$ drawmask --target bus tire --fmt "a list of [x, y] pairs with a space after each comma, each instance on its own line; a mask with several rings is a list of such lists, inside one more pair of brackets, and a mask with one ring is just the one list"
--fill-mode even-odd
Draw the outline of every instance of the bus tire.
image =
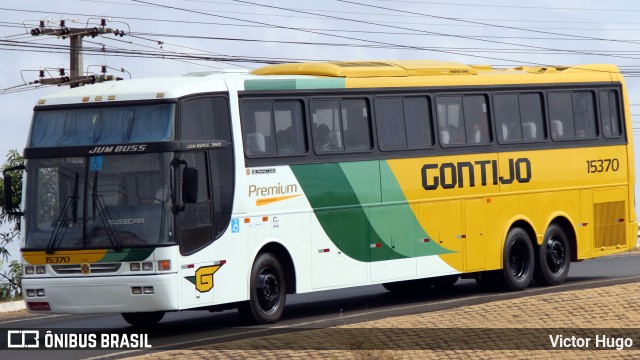
[[283, 313], [286, 300], [286, 286], [283, 268], [277, 258], [272, 253], [262, 253], [256, 259], [252, 267], [250, 278], [249, 300], [241, 304], [238, 308], [240, 315], [247, 321], [254, 324], [266, 324], [278, 322]]
[[526, 289], [532, 281], [535, 264], [535, 257], [531, 240], [529, 235], [524, 229], [516, 227], [510, 230], [505, 241], [503, 252], [503, 266], [502, 271], [497, 275], [498, 286], [506, 290], [517, 291]]
[[558, 224], [551, 224], [546, 230], [543, 241], [536, 254], [536, 267], [534, 273], [534, 280], [541, 285], [558, 285], [562, 283], [566, 280], [569, 271], [571, 260], [571, 249], [565, 232]]
[[161, 321], [165, 314], [165, 311], [160, 311], [156, 312], [148, 312], [126, 313], [121, 314], [124, 320], [131, 325], [137, 327], [148, 327], [156, 324]]

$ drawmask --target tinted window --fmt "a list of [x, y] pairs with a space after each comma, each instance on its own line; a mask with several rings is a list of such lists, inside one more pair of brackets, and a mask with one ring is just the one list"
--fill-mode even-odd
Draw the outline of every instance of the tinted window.
[[266, 100], [264, 101], [246, 101], [241, 103], [241, 116], [245, 151], [246, 155], [273, 155], [302, 154], [306, 152], [306, 138], [305, 123], [303, 115], [303, 106], [301, 102], [296, 100], [290, 100], [276, 101]]
[[499, 142], [505, 142], [527, 141], [542, 140], [545, 138], [541, 96], [535, 93], [527, 94], [498, 94], [494, 96], [496, 126]]
[[313, 100], [310, 104], [310, 109], [312, 118], [314, 149], [318, 153], [347, 150], [368, 150], [372, 148], [372, 144], [369, 113], [366, 100], [362, 99], [345, 99], [341, 100]]
[[469, 144], [486, 144], [491, 142], [491, 137], [489, 129], [489, 122], [486, 98], [484, 95], [469, 95], [465, 96], [441, 96], [437, 98], [437, 108], [440, 143], [444, 145]]
[[429, 146], [433, 144], [431, 133], [431, 121], [428, 103], [428, 99], [424, 97], [409, 97], [403, 98], [399, 97], [397, 98], [380, 98], [376, 99], [376, 113], [378, 138], [381, 149], [390, 149], [417, 148]]
[[599, 95], [600, 99], [600, 107], [602, 127], [603, 135], [606, 137], [614, 137], [622, 135], [618, 104], [617, 93], [614, 91], [601, 91]]
[[180, 138], [183, 140], [224, 140], [230, 141], [229, 135], [228, 108], [228, 104], [226, 98], [219, 96], [213, 97], [191, 99], [184, 101], [181, 105], [181, 127]]
[[552, 138], [555, 140], [561, 139], [584, 138], [592, 138], [597, 136], [595, 117], [595, 108], [592, 92], [586, 91], [578, 91], [574, 92], [550, 92], [548, 98], [551, 130]]

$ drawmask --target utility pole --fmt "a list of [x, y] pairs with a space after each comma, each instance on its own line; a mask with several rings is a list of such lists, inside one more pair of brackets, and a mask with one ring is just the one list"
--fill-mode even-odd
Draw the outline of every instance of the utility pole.
[[106, 19], [100, 19], [100, 27], [70, 28], [66, 26], [65, 20], [60, 20], [59, 28], [46, 28], [44, 19], [40, 21], [39, 27], [32, 29], [30, 32], [32, 36], [50, 35], [70, 39], [70, 74], [66, 78], [62, 72], [61, 77], [57, 79], [40, 79], [40, 84], [51, 85], [58, 85], [68, 83], [72, 88], [98, 81], [114, 80], [114, 76], [108, 76], [104, 75], [99, 76], [91, 75], [84, 75], [83, 68], [82, 40], [85, 35], [94, 38], [98, 35], [109, 33], [113, 33], [117, 36], [124, 37], [125, 31], [115, 30], [106, 27]]

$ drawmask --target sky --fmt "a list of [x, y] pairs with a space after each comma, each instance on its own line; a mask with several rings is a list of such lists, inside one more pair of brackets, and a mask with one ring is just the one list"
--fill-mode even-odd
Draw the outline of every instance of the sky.
[[[39, 70], [45, 70], [46, 77], [58, 77], [58, 68], [69, 70], [69, 40], [48, 36], [31, 36], [28, 32], [43, 20], [48, 27], [57, 28], [62, 19], [70, 29], [99, 26], [100, 18], [107, 18], [107, 27], [124, 31], [126, 35], [121, 37], [110, 34], [84, 39], [84, 72], [100, 73], [100, 66], [108, 66], [108, 74], [128, 79], [180, 74], [220, 69], [254, 69], [267, 63], [338, 60], [424, 59], [452, 61], [469, 64], [488, 64], [498, 67], [526, 65], [572, 65], [594, 63], [609, 63], [618, 65], [626, 77], [634, 127], [633, 138], [637, 144], [640, 133], [640, 21], [640, 2], [629, 0], [567, 0], [559, 1], [537, 0], [522, 1], [502, 0], [277, 0], [67, 0], [60, 2], [37, 0], [3, 0], [0, 4], [0, 121], [0, 158], [11, 149], [21, 150], [25, 147], [33, 107], [40, 97], [61, 90], [56, 86], [28, 85], [38, 79]], [[11, 250], [16, 256], [18, 251], [15, 245]], [[640, 161], [636, 150], [636, 162]]]

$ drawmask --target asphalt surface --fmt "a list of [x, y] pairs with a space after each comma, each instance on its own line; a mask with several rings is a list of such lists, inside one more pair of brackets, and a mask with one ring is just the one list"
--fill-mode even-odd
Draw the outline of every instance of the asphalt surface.
[[[588, 292], [597, 291], [601, 307], [590, 310], [601, 315], [608, 307], [607, 302], [616, 300], [601, 294], [608, 294], [607, 289], [623, 294], [640, 282], [640, 254], [595, 259], [573, 264], [566, 284], [554, 287], [532, 287], [524, 291], [515, 293], [482, 293], [472, 280], [462, 280], [447, 292], [434, 292], [408, 297], [391, 294], [378, 285], [290, 296], [284, 318], [275, 326], [244, 326], [236, 311], [226, 311], [221, 313], [195, 312], [169, 313], [157, 327], [145, 330], [153, 347], [153, 357], [176, 356], [182, 357], [198, 354], [184, 349], [212, 347], [216, 356], [224, 354], [234, 357], [268, 357], [269, 352], [256, 354], [246, 353], [247, 347], [242, 341], [261, 341], [260, 339], [282, 336], [293, 339], [298, 334], [330, 328], [354, 326], [361, 327], [381, 321], [389, 329], [400, 328], [407, 324], [423, 330], [426, 326], [404, 319], [408, 316], [423, 318], [427, 315], [442, 312], [463, 312], [467, 309], [497, 303], [503, 304], [505, 308], [498, 313], [506, 313], [515, 306], [508, 304], [526, 299], [553, 299], [560, 296], [570, 299], [585, 296], [589, 299], [596, 296]], [[67, 329], [71, 331], [87, 333], [122, 333], [139, 331], [128, 326], [119, 315], [55, 315], [0, 320], [0, 328], [23, 329]], [[146, 351], [108, 350], [60, 350], [52, 351], [18, 350], [2, 351], [12, 359], [31, 359], [35, 358], [60, 359], [88, 358], [108, 356], [118, 358], [142, 354]], [[306, 357], [314, 357], [314, 353], [308, 353], [318, 346], [312, 345], [295, 349]], [[354, 358], [353, 349], [335, 349], [347, 353], [346, 358]], [[157, 350], [173, 350], [174, 355], [158, 354]], [[475, 326], [483, 328], [491, 324], [485, 320]], [[590, 305], [585, 304], [585, 313], [589, 313]], [[334, 341], [331, 336], [327, 335], [329, 345]], [[332, 334], [342, 338], [350, 334]], [[444, 325], [433, 322], [428, 327]], [[614, 319], [620, 314], [607, 314]], [[370, 351], [387, 351], [380, 349], [373, 349]], [[206, 353], [206, 357], [211, 357], [212, 353]], [[336, 357], [343, 358], [340, 352]], [[453, 326], [452, 322], [443, 324]]]

